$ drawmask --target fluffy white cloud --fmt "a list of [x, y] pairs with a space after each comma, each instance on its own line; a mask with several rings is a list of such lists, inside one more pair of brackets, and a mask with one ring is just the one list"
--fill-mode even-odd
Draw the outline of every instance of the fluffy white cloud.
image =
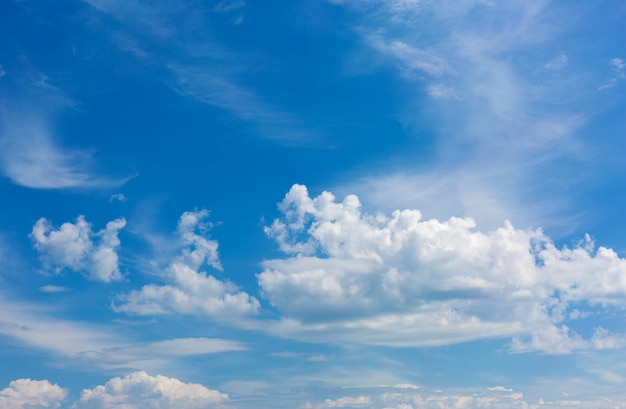
[[576, 314], [567, 314], [575, 307], [591, 306], [600, 310], [626, 307], [626, 261], [609, 248], [596, 248], [588, 236], [574, 248], [557, 248], [541, 230], [519, 230], [509, 223], [489, 233], [478, 232], [472, 219], [452, 218], [446, 221], [422, 220], [418, 210], [397, 210], [390, 215], [361, 213], [359, 198], [351, 194], [339, 203], [328, 191], [311, 199], [305, 186], [294, 185], [279, 206], [283, 216], [265, 230], [289, 257], [264, 261], [264, 271], [258, 275], [258, 282], [265, 297], [285, 316], [270, 329], [279, 334], [300, 338], [346, 340], [373, 344], [406, 346], [441, 345], [483, 338], [513, 337], [512, 349], [516, 351], [540, 350], [549, 353], [566, 353], [577, 349], [622, 347], [623, 339], [598, 326], [594, 334], [585, 338], [570, 329]]
[[115, 311], [144, 315], [163, 314], [172, 312], [186, 314], [200, 314], [212, 316], [217, 319], [243, 315], [256, 312], [260, 306], [258, 300], [237, 288], [233, 283], [220, 280], [200, 269], [205, 265], [221, 270], [217, 249], [218, 243], [205, 237], [210, 226], [205, 220], [209, 216], [207, 210], [193, 212], [186, 212], [180, 218], [177, 231], [180, 239], [180, 254], [167, 266], [164, 278], [168, 283], [164, 285], [149, 284], [138, 290], [133, 291], [119, 298], [120, 304], [114, 306]]
[[49, 381], [45, 380], [40, 381], [28, 379], [19, 379], [11, 382], [8, 387], [0, 391], [0, 409], [21, 409], [58, 408], [67, 395], [66, 391], [55, 384], [51, 384]]
[[65, 268], [75, 271], [84, 273], [91, 279], [96, 281], [107, 282], [118, 280], [122, 278], [119, 268], [119, 261], [117, 253], [120, 243], [118, 236], [119, 231], [126, 225], [125, 219], [121, 218], [108, 222], [106, 228], [96, 233], [93, 232], [91, 224], [89, 224], [82, 215], [77, 218], [76, 223], [63, 223], [59, 229], [55, 229], [46, 218], [39, 219], [34, 226], [30, 236], [34, 243], [35, 248], [39, 251], [42, 262], [49, 268], [59, 271]]
[[177, 379], [159, 375], [151, 376], [144, 372], [135, 372], [122, 378], [118, 377], [111, 379], [104, 385], [99, 385], [92, 389], [83, 390], [80, 399], [72, 408], [81, 409], [105, 409], [112, 408], [135, 409], [172, 409], [187, 408], [194, 409], [223, 408], [229, 400], [228, 395], [207, 388], [199, 384], [184, 383]]

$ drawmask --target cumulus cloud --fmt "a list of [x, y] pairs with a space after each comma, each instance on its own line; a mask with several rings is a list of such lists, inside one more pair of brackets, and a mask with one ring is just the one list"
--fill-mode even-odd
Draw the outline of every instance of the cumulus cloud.
[[56, 384], [52, 384], [46, 380], [17, 379], [11, 382], [8, 387], [0, 391], [0, 409], [41, 409], [46, 408], [51, 409], [60, 407], [60, 402], [66, 398], [67, 392]]
[[92, 389], [86, 389], [82, 391], [80, 399], [72, 408], [79, 409], [103, 409], [114, 408], [137, 409], [145, 409], [212, 408], [224, 408], [229, 400], [228, 395], [207, 388], [199, 384], [184, 383], [177, 379], [159, 375], [151, 376], [144, 372], [134, 372], [122, 378], [118, 377], [111, 379], [104, 385], [99, 385]]
[[163, 279], [168, 283], [164, 285], [150, 284], [119, 297], [120, 304], [114, 305], [115, 311], [143, 315], [174, 313], [207, 315], [215, 318], [240, 316], [256, 312], [260, 305], [258, 300], [237, 288], [232, 282], [220, 280], [202, 270], [202, 266], [208, 266], [218, 270], [222, 270], [218, 254], [218, 242], [206, 237], [210, 225], [206, 220], [209, 214], [206, 210], [191, 212], [184, 212], [179, 221], [177, 231], [180, 249], [179, 255], [167, 266]]
[[329, 191], [312, 198], [305, 186], [294, 185], [279, 206], [283, 216], [265, 230], [276, 241], [286, 257], [263, 262], [264, 271], [257, 276], [263, 294], [285, 317], [270, 328], [276, 333], [297, 338], [346, 340], [371, 344], [405, 346], [442, 345], [477, 339], [511, 337], [513, 351], [542, 351], [548, 353], [567, 353], [575, 350], [617, 348], [623, 346], [623, 337], [598, 327], [591, 336], [580, 335], [571, 328], [576, 322], [571, 319], [570, 310], [586, 305], [605, 310], [626, 307], [626, 261], [609, 248], [596, 247], [589, 236], [572, 248], [558, 248], [541, 230], [517, 229], [509, 223], [490, 232], [477, 231], [474, 221], [468, 218], [452, 218], [446, 221], [424, 220], [418, 210], [396, 210], [391, 215], [362, 213], [359, 198], [350, 194], [339, 203]]
[[41, 218], [36, 222], [30, 235], [35, 247], [40, 254], [40, 259], [46, 267], [57, 272], [66, 269], [83, 273], [89, 278], [95, 281], [108, 282], [122, 279], [119, 267], [119, 258], [117, 253], [120, 243], [118, 236], [120, 230], [126, 226], [125, 218], [121, 218], [108, 222], [105, 228], [96, 233], [92, 229], [92, 225], [86, 221], [85, 217], [80, 215], [74, 224], [69, 222], [63, 224], [56, 230], [47, 219]]

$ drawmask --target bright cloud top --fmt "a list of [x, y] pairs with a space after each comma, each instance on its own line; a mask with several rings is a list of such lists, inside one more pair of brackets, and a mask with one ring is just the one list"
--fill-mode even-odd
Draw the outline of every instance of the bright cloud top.
[[509, 224], [487, 233], [476, 231], [473, 219], [452, 218], [446, 221], [422, 220], [419, 210], [396, 210], [391, 215], [362, 213], [358, 197], [349, 194], [339, 203], [329, 191], [311, 199], [305, 186], [294, 185], [279, 206], [283, 215], [265, 230], [274, 239], [289, 257], [265, 261], [258, 281], [262, 292], [273, 305], [284, 314], [284, 319], [273, 329], [278, 333], [299, 338], [347, 340], [380, 345], [411, 346], [441, 345], [486, 338], [513, 337], [513, 351], [539, 350], [549, 353], [565, 353], [578, 349], [622, 348], [624, 340], [603, 327], [596, 327], [589, 336], [583, 337], [567, 326], [586, 315], [579, 310], [591, 306], [602, 314], [612, 308], [624, 308], [626, 291], [626, 261], [609, 248], [596, 248], [589, 236], [573, 248], [559, 248], [540, 230], [520, 230]]
[[118, 236], [120, 230], [126, 226], [125, 218], [120, 218], [107, 223], [106, 228], [96, 233], [92, 231], [92, 225], [86, 221], [85, 216], [79, 216], [75, 223], [63, 223], [59, 229], [55, 229], [47, 219], [43, 218], [39, 219], [34, 226], [30, 236], [34, 243], [35, 248], [39, 251], [41, 259], [45, 266], [57, 272], [66, 269], [83, 273], [91, 280], [105, 282], [120, 280], [122, 276], [119, 269], [119, 258], [117, 253], [120, 243]]
[[218, 242], [205, 237], [210, 227], [206, 220], [210, 212], [206, 210], [191, 212], [184, 212], [179, 221], [177, 231], [179, 238], [180, 254], [167, 266], [163, 279], [169, 283], [162, 285], [150, 284], [120, 297], [121, 304], [114, 306], [115, 311], [143, 315], [174, 313], [207, 315], [219, 319], [227, 314], [229, 319], [234, 315], [239, 316], [256, 312], [260, 303], [253, 297], [238, 289], [233, 283], [220, 280], [200, 269], [205, 265], [221, 271], [218, 253]]
[[119, 408], [132, 409], [147, 408], [151, 409], [206, 408], [221, 408], [229, 400], [228, 396], [217, 391], [209, 389], [199, 384], [184, 383], [177, 379], [159, 375], [151, 376], [144, 372], [135, 372], [122, 378], [118, 377], [111, 379], [104, 385], [99, 385], [92, 389], [83, 390], [80, 400], [72, 407], [79, 409], [96, 409]]
[[21, 409], [58, 408], [67, 395], [66, 391], [60, 387], [45, 380], [40, 381], [28, 379], [19, 379], [11, 382], [8, 387], [0, 391], [0, 409]]

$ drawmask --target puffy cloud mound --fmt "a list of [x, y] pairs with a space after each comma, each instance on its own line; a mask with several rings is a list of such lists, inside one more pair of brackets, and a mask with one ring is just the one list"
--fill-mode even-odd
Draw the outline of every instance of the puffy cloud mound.
[[119, 259], [117, 253], [120, 243], [118, 236], [120, 230], [125, 227], [126, 223], [125, 219], [121, 218], [108, 222], [106, 228], [96, 233], [92, 232], [92, 225], [86, 221], [82, 215], [77, 218], [76, 223], [63, 223], [59, 229], [55, 229], [47, 219], [41, 218], [36, 222], [30, 235], [35, 247], [39, 251], [41, 260], [46, 267], [59, 271], [66, 268], [75, 271], [84, 273], [92, 280], [104, 282], [111, 282], [122, 278], [119, 268]]
[[0, 409], [28, 409], [51, 408], [58, 408], [61, 401], [65, 399], [67, 392], [57, 385], [53, 384], [46, 380], [39, 381], [28, 379], [19, 379], [11, 382], [8, 387], [0, 391]]
[[520, 230], [509, 223], [487, 234], [476, 230], [473, 219], [452, 218], [446, 221], [423, 220], [419, 210], [396, 210], [391, 215], [362, 213], [359, 198], [351, 194], [338, 203], [329, 191], [311, 199], [305, 186], [294, 185], [279, 206], [283, 216], [266, 229], [266, 234], [275, 239], [287, 257], [265, 261], [258, 279], [263, 295], [285, 316], [271, 328], [278, 334], [299, 338], [347, 340], [372, 344], [406, 346], [440, 345], [484, 338], [513, 337], [512, 348], [516, 351], [540, 350], [549, 353], [565, 353], [578, 349], [622, 347], [625, 340], [598, 326], [586, 339], [567, 326], [582, 316], [581, 309], [593, 307], [597, 315], [611, 308], [626, 307], [626, 261], [609, 248], [596, 248], [588, 236], [574, 248], [559, 248], [540, 230]]
[[218, 242], [205, 237], [210, 226], [205, 220], [209, 214], [206, 210], [192, 212], [185, 212], [179, 220], [177, 231], [179, 238], [180, 254], [168, 265], [164, 279], [169, 283], [162, 285], [150, 284], [120, 297], [121, 304], [113, 306], [116, 311], [144, 315], [174, 313], [207, 315], [216, 318], [239, 316], [255, 312], [260, 308], [258, 300], [237, 288], [233, 283], [220, 280], [200, 270], [205, 264], [218, 270], [222, 270], [218, 254]]
[[184, 383], [177, 379], [159, 375], [151, 376], [144, 372], [135, 372], [122, 378], [118, 377], [111, 379], [104, 385], [99, 385], [92, 389], [83, 390], [80, 399], [72, 408], [79, 409], [105, 409], [112, 408], [135, 409], [175, 409], [184, 408], [195, 409], [223, 408], [229, 400], [228, 396], [217, 391], [209, 389], [199, 384]]

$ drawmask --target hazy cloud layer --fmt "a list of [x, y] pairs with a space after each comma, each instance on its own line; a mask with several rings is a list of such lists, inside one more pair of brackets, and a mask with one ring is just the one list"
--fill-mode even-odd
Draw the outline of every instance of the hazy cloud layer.
[[597, 326], [592, 333], [581, 336], [571, 329], [582, 316], [576, 313], [581, 304], [598, 309], [597, 315], [626, 306], [626, 261], [610, 249], [596, 246], [588, 236], [573, 248], [557, 248], [541, 230], [520, 230], [508, 223], [492, 232], [480, 232], [472, 219], [452, 218], [446, 221], [424, 220], [418, 210], [397, 210], [390, 215], [362, 213], [359, 198], [351, 194], [338, 203], [329, 191], [311, 199], [305, 186], [294, 185], [279, 206], [283, 216], [266, 229], [267, 234], [275, 239], [286, 258], [263, 261], [264, 271], [257, 276], [262, 293], [283, 315], [284, 319], [273, 328], [276, 333], [305, 339], [346, 340], [374, 344], [404, 346], [442, 345], [483, 338], [513, 337], [512, 351], [538, 350], [549, 353], [566, 353], [579, 349], [622, 348], [625, 339]]
[[322, 409], [342, 407], [349, 408], [375, 409], [379, 408], [392, 409], [471, 409], [475, 408], [494, 409], [507, 409], [511, 408], [528, 409], [568, 409], [591, 408], [605, 409], [620, 408], [626, 403], [622, 400], [613, 400], [601, 396], [589, 399], [578, 399], [565, 396], [559, 399], [527, 398], [524, 393], [508, 388], [500, 386], [496, 386], [482, 389], [474, 388], [456, 391], [446, 390], [433, 390], [417, 388], [413, 390], [391, 387], [372, 388], [370, 395], [349, 395], [334, 399], [327, 399], [323, 402], [308, 402], [300, 407], [304, 409]]

